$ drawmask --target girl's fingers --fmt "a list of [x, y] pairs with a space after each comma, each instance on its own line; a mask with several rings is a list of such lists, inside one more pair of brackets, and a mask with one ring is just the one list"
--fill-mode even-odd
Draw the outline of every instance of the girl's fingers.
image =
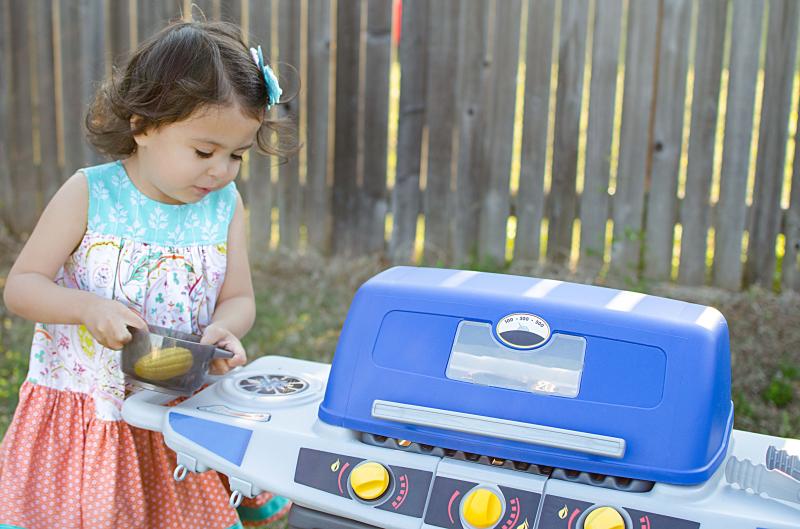
[[228, 365], [225, 360], [221, 359], [215, 359], [211, 361], [209, 373], [215, 375], [221, 375], [227, 373], [230, 369]]
[[126, 323], [131, 326], [135, 327], [139, 329], [147, 329], [147, 324], [141, 316], [132, 309], [129, 310], [128, 318], [126, 318]]
[[244, 365], [246, 362], [246, 357], [243, 353], [241, 354], [236, 354], [233, 358], [226, 360], [226, 361], [230, 367], [234, 367]]
[[222, 329], [213, 325], [209, 325], [203, 333], [200, 343], [203, 344], [217, 344], [221, 343], [223, 339], [227, 337], [227, 333]]
[[132, 340], [132, 333], [129, 331], [127, 326], [123, 326], [123, 328], [119, 336], [118, 337], [118, 341], [122, 344], [126, 344]]

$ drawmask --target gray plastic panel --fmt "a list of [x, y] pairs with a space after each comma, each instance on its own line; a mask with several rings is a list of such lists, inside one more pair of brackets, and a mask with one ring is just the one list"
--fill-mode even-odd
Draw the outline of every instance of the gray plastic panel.
[[379, 529], [379, 528], [356, 521], [350, 520], [322, 512], [313, 510], [299, 506], [295, 504], [291, 508], [288, 519], [288, 525], [289, 529]]

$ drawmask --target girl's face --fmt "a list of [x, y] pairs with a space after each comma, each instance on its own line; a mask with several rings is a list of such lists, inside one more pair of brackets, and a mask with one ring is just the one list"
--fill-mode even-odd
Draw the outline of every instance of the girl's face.
[[170, 204], [191, 203], [197, 202], [208, 194], [225, 186], [234, 180], [239, 170], [243, 153], [252, 146], [261, 123], [257, 120], [244, 114], [238, 105], [204, 107], [197, 110], [185, 120], [152, 129], [134, 137], [137, 144], [137, 150], [131, 163], [133, 169], [131, 177], [144, 193], [154, 199]]

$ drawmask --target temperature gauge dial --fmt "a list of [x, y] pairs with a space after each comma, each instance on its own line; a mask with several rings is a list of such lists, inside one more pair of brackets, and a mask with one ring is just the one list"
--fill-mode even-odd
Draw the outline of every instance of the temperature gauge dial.
[[547, 341], [551, 334], [550, 327], [544, 319], [536, 315], [527, 313], [513, 313], [502, 318], [496, 325], [495, 331], [500, 341], [511, 347], [519, 349], [532, 349], [541, 346]]

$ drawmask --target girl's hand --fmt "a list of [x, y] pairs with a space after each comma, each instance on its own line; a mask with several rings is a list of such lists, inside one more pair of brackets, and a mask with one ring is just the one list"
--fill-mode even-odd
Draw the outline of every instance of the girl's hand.
[[234, 357], [229, 359], [216, 359], [212, 360], [209, 372], [216, 375], [224, 374], [234, 367], [246, 364], [246, 353], [239, 339], [230, 331], [216, 324], [212, 323], [205, 328], [200, 344], [213, 344], [228, 351], [234, 353]]
[[84, 307], [82, 315], [82, 323], [100, 344], [111, 349], [119, 350], [133, 338], [128, 328], [129, 326], [141, 329], [147, 329], [147, 323], [134, 311], [118, 301], [104, 298], [94, 295], [92, 300]]

